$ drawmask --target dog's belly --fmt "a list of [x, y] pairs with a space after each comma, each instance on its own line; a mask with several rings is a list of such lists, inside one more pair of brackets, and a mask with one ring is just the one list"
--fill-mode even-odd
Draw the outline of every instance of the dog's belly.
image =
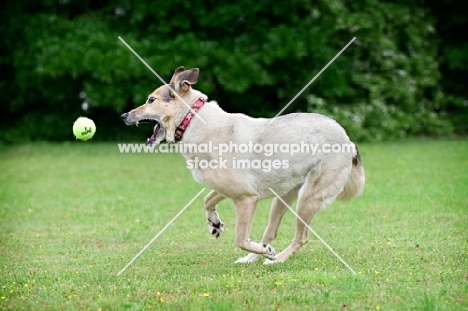
[[192, 169], [191, 171], [194, 179], [198, 182], [208, 186], [227, 197], [234, 198], [244, 196], [258, 195], [258, 191], [256, 188], [256, 182], [252, 175], [247, 174], [230, 170], [210, 170]]
[[234, 198], [245, 196], [257, 196], [261, 199], [269, 198], [275, 196], [271, 189], [282, 196], [298, 185], [303, 184], [308, 173], [313, 167], [313, 165], [303, 165], [300, 167], [295, 167], [285, 170], [273, 170], [266, 172], [262, 169], [238, 170], [234, 169], [222, 170], [211, 170], [193, 169], [191, 170], [193, 178], [198, 182], [208, 186], [227, 197]]
[[272, 191], [272, 190], [276, 193], [281, 196], [287, 193], [294, 188], [305, 183], [308, 173], [318, 168], [320, 161], [314, 161], [310, 160], [299, 163], [290, 162], [288, 168], [273, 170], [269, 173], [257, 174], [255, 187], [260, 195], [261, 199], [275, 196]]

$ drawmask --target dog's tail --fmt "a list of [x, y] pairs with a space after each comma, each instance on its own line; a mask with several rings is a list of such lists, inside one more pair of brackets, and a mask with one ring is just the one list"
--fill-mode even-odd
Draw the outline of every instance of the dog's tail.
[[360, 155], [358, 149], [356, 145], [354, 145], [354, 154], [352, 160], [352, 169], [348, 180], [342, 192], [338, 195], [337, 199], [345, 201], [346, 200], [350, 200], [359, 196], [363, 193], [365, 182], [365, 174]]

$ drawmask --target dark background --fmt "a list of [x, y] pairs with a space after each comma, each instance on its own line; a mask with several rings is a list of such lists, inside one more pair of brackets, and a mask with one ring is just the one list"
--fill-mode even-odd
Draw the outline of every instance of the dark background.
[[94, 119], [98, 128], [94, 140], [127, 140], [144, 141], [151, 131], [151, 126], [126, 128], [119, 115], [143, 103], [149, 93], [162, 83], [118, 40], [119, 35], [167, 81], [178, 66], [199, 67], [201, 72], [197, 88], [219, 103], [222, 108], [230, 112], [241, 112], [254, 116], [273, 117], [354, 37], [358, 38], [285, 112], [308, 111], [322, 113], [335, 118], [346, 128], [354, 141], [370, 141], [395, 139], [413, 135], [443, 136], [468, 133], [468, 5], [466, 1], [436, 0], [406, 1], [346, 0], [302, 1], [180, 1], [96, 1], [57, 0], [53, 1], [10, 1], [2, 5], [0, 24], [2, 35], [0, 66], [1, 104], [0, 143], [46, 140], [53, 141], [74, 140], [71, 129], [74, 120], [81, 115]]

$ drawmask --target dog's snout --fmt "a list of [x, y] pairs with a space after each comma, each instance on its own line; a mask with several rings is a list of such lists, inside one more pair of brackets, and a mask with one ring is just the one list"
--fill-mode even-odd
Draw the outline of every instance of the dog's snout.
[[128, 115], [128, 113], [123, 113], [121, 116], [122, 119], [126, 119]]

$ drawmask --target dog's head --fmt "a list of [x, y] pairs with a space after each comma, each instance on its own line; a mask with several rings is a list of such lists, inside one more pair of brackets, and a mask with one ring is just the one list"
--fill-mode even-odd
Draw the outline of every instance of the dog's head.
[[187, 70], [182, 66], [176, 69], [169, 84], [161, 86], [151, 93], [144, 104], [120, 116], [127, 125], [138, 125], [138, 123], [147, 122], [155, 123], [151, 137], [148, 139], [148, 143], [158, 143], [165, 139], [169, 142], [175, 142], [175, 130], [186, 114], [193, 103], [202, 93], [192, 89], [191, 85], [196, 84], [199, 74], [199, 69], [195, 68]]

